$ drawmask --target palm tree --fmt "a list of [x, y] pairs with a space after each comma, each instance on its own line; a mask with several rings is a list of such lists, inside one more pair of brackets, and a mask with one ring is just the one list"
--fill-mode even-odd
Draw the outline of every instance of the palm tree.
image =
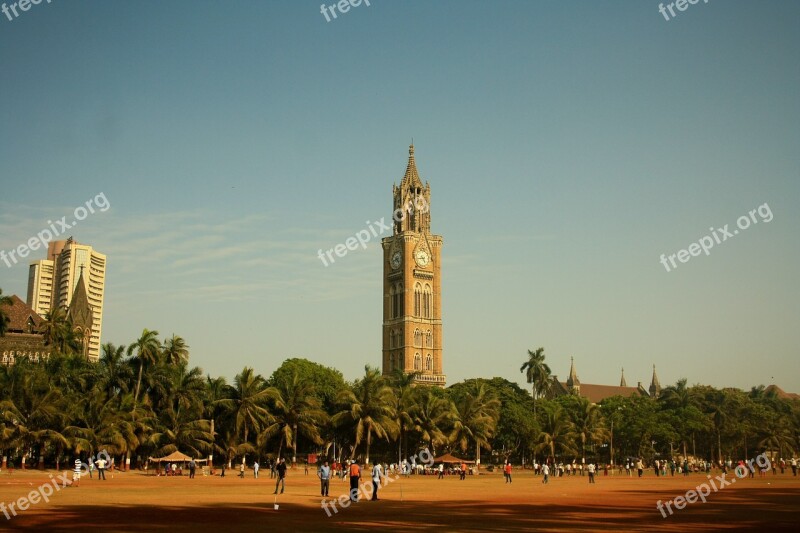
[[491, 449], [489, 440], [493, 435], [497, 425], [501, 403], [487, 388], [485, 383], [475, 383], [472, 390], [455, 403], [457, 414], [450, 440], [459, 444], [461, 451], [465, 453], [471, 440], [476, 443], [476, 464], [480, 466], [480, 448]]
[[217, 437], [216, 419], [222, 415], [222, 406], [219, 405], [218, 400], [224, 399], [228, 398], [228, 394], [231, 389], [228, 385], [224, 377], [213, 378], [207, 374], [205, 385], [204, 402], [204, 415], [210, 422], [210, 431], [213, 437]]
[[396, 419], [395, 401], [394, 393], [378, 369], [374, 369], [366, 364], [364, 377], [356, 383], [353, 390], [342, 391], [337, 398], [338, 403], [345, 408], [331, 418], [336, 426], [350, 421], [355, 424], [355, 440], [351, 457], [355, 457], [356, 451], [359, 445], [366, 439], [366, 462], [369, 463], [371, 443], [373, 435], [387, 440], [397, 434], [399, 429]]
[[432, 454], [436, 456], [435, 446], [449, 442], [443, 430], [452, 425], [458, 415], [454, 405], [449, 399], [439, 397], [429, 387], [419, 388], [413, 414], [414, 430], [420, 432], [422, 439], [428, 443]]
[[174, 365], [183, 362], [188, 362], [189, 354], [188, 346], [183, 338], [174, 334], [171, 338], [165, 340], [164, 344], [163, 353], [164, 362], [168, 365]]
[[599, 406], [590, 402], [587, 398], [581, 397], [577, 397], [577, 408], [573, 413], [572, 423], [574, 428], [574, 433], [580, 442], [582, 456], [585, 460], [585, 452], [587, 443], [601, 442], [609, 437], [609, 432], [604, 425]]
[[10, 296], [3, 296], [1, 288], [0, 290], [0, 337], [5, 336], [7, 330], [7, 326], [10, 320], [3, 308], [5, 306], [11, 306], [13, 302]]
[[540, 347], [534, 351], [528, 350], [528, 360], [520, 367], [520, 372], [526, 371], [526, 379], [528, 383], [532, 385], [532, 394], [534, 401], [534, 418], [536, 415], [536, 400], [541, 396], [547, 393], [550, 384], [551, 374], [551, 369], [545, 362], [544, 348]]
[[156, 447], [155, 453], [159, 455], [172, 453], [176, 451], [181, 451], [193, 457], [203, 457], [213, 451], [213, 438], [210, 432], [210, 421], [203, 419], [198, 419], [195, 413], [188, 411], [177, 413], [170, 408], [163, 411], [159, 417], [162, 430], [153, 433], [148, 441], [149, 445]]
[[41, 326], [45, 345], [53, 345], [59, 353], [66, 355], [77, 352], [81, 352], [81, 340], [76, 338], [71, 321], [68, 319], [66, 310], [62, 307], [56, 307], [46, 313], [44, 321]]
[[[136, 431], [137, 427], [130, 409], [114, 396], [107, 396], [103, 389], [95, 389], [89, 395], [81, 398], [76, 406], [73, 416], [75, 423], [65, 428], [64, 433], [70, 437], [76, 452], [87, 451], [92, 454], [105, 450], [111, 454], [127, 454], [138, 446], [140, 442]], [[127, 403], [132, 402], [131, 394], [127, 394]]]
[[413, 417], [417, 407], [418, 394], [416, 394], [417, 388], [415, 384], [416, 377], [420, 375], [421, 371], [407, 373], [397, 368], [393, 373], [390, 378], [395, 394], [396, 403], [395, 405], [396, 419], [399, 429], [400, 438], [398, 439], [399, 451], [398, 462], [404, 457], [408, 457], [407, 436], [408, 428], [413, 427], [414, 423]]
[[205, 393], [205, 382], [203, 381], [202, 370], [198, 367], [189, 368], [187, 362], [180, 362], [172, 371], [170, 387], [168, 394], [170, 406], [175, 412], [179, 416], [182, 410], [195, 409], [203, 409], [203, 396]]
[[109, 398], [128, 391], [133, 377], [130, 366], [124, 361], [125, 345], [116, 346], [111, 343], [106, 343], [102, 345], [102, 352], [98, 363], [100, 370], [100, 380], [101, 384]]
[[136, 342], [128, 347], [127, 352], [129, 357], [136, 351], [135, 359], [139, 364], [138, 376], [134, 396], [134, 405], [137, 403], [140, 391], [143, 370], [145, 366], [155, 365], [159, 358], [160, 347], [158, 339], [158, 332], [149, 330], [145, 328], [140, 337]]
[[258, 433], [266, 423], [270, 422], [272, 417], [266, 407], [270, 394], [264, 378], [249, 367], [245, 367], [240, 374], [235, 377], [234, 386], [230, 389], [228, 398], [216, 400], [215, 404], [222, 407], [233, 423], [234, 435], [237, 437], [241, 436], [240, 443], [248, 443], [251, 433]]
[[573, 425], [563, 408], [557, 404], [547, 404], [541, 416], [541, 432], [539, 436], [539, 441], [535, 449], [538, 452], [545, 450], [549, 453], [549, 458], [554, 461], [557, 449], [564, 454], [574, 454], [576, 451], [574, 447], [574, 436]]
[[266, 427], [259, 439], [263, 444], [275, 433], [280, 434], [278, 458], [283, 444], [293, 449], [292, 465], [296, 464], [297, 446], [297, 440], [299, 433], [318, 445], [323, 443], [318, 427], [326, 422], [327, 415], [321, 408], [321, 404], [315, 395], [315, 386], [309, 379], [303, 380], [295, 369], [289, 380], [282, 380], [277, 386], [268, 388], [271, 404], [272, 423]]

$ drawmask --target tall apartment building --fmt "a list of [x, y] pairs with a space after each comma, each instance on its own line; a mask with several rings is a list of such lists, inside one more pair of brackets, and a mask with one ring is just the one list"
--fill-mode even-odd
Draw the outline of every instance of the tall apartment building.
[[[71, 238], [64, 241], [53, 241], [48, 244], [47, 259], [30, 262], [27, 301], [28, 305], [41, 315], [48, 313], [52, 308], [61, 307], [70, 310], [71, 317], [75, 318], [77, 313], [84, 315], [83, 310], [69, 309], [78, 291], [84, 292], [75, 302], [87, 306], [91, 316], [91, 323], [81, 327], [81, 332], [85, 339], [84, 349], [87, 357], [95, 361], [99, 358], [104, 294], [106, 263], [106, 256], [94, 250], [91, 246], [78, 243]], [[82, 277], [84, 282], [79, 283]]]

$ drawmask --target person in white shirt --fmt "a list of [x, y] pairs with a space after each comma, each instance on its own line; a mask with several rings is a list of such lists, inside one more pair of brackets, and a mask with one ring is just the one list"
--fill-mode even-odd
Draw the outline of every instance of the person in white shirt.
[[373, 492], [371, 500], [375, 501], [379, 500], [378, 495], [379, 484], [382, 476], [383, 476], [382, 468], [379, 463], [375, 463], [372, 469], [372, 476]]
[[543, 479], [542, 482], [544, 484], [548, 484], [550, 469], [548, 465], [549, 464], [544, 463], [542, 466]]
[[589, 483], [594, 485], [595, 481], [595, 477], [594, 479], [595, 471], [595, 467], [594, 463], [590, 463], [587, 467], [588, 474], [589, 478]]
[[100, 458], [94, 463], [96, 463], [98, 471], [98, 480], [103, 479], [101, 480], [106, 480], [105, 474], [106, 464], [106, 460], [102, 458]]

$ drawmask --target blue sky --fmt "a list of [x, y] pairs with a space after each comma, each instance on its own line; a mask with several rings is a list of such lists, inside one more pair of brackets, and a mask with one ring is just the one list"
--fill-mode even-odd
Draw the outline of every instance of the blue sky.
[[[655, 363], [663, 386], [685, 377], [692, 383], [742, 387], [774, 383], [800, 393], [798, 272], [800, 268], [800, 135], [799, 2], [719, 0], [694, 5], [667, 22], [654, 1], [372, 1], [326, 23], [318, 1], [55, 1], [34, 6], [11, 21], [0, 16], [0, 249], [9, 251], [102, 191], [112, 207], [79, 223], [69, 234], [109, 256], [103, 340], [127, 345], [146, 328], [183, 336], [191, 347], [191, 361], [211, 374], [232, 377], [247, 364], [267, 376], [287, 357], [304, 357], [341, 369], [349, 380], [380, 361], [382, 252], [376, 240], [325, 268], [316, 255], [391, 213], [391, 183], [401, 180], [412, 136], [419, 171], [432, 187], [432, 229], [443, 236], [444, 369], [450, 383], [471, 377], [501, 376], [523, 383], [519, 370], [528, 350], [543, 346], [553, 372], [565, 379], [573, 355], [582, 382], [615, 384], [624, 365], [629, 384], [648, 383]], [[674, 253], [767, 202], [773, 215], [668, 273], [658, 258]], [[0, 266], [2, 292], [26, 295], [27, 265]]]

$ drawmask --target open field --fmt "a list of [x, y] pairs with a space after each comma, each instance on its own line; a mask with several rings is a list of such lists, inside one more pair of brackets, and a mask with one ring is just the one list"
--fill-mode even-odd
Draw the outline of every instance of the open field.
[[[790, 474], [740, 480], [709, 495], [705, 504], [698, 501], [664, 519], [656, 507], [657, 500], [671, 500], [706, 481], [705, 474], [657, 478], [650, 473], [641, 479], [624, 476], [598, 476], [596, 485], [589, 485], [587, 476], [552, 479], [547, 487], [531, 473], [514, 473], [512, 484], [505, 484], [501, 473], [470, 476], [463, 482], [453, 475], [438, 481], [435, 476], [417, 476], [392, 482], [379, 493], [379, 502], [363, 501], [330, 516], [321, 508], [318, 482], [312, 471], [306, 476], [300, 468], [287, 474], [287, 493], [278, 496], [279, 510], [274, 510], [273, 482], [267, 472], [256, 480], [250, 470], [245, 480], [237, 477], [151, 477], [138, 472], [109, 474], [106, 482], [84, 478], [79, 486], [54, 491], [47, 503], [41, 501], [8, 520], [0, 515], [0, 530], [151, 531], [250, 531], [280, 528], [284, 531], [389, 530], [497, 531], [548, 530], [641, 530], [702, 531], [712, 529], [795, 529], [800, 522], [800, 478]], [[48, 482], [55, 471], [16, 471], [12, 474], [0, 473], [0, 501], [8, 505]], [[330, 492], [332, 498], [347, 493], [348, 481], [333, 479]]]

